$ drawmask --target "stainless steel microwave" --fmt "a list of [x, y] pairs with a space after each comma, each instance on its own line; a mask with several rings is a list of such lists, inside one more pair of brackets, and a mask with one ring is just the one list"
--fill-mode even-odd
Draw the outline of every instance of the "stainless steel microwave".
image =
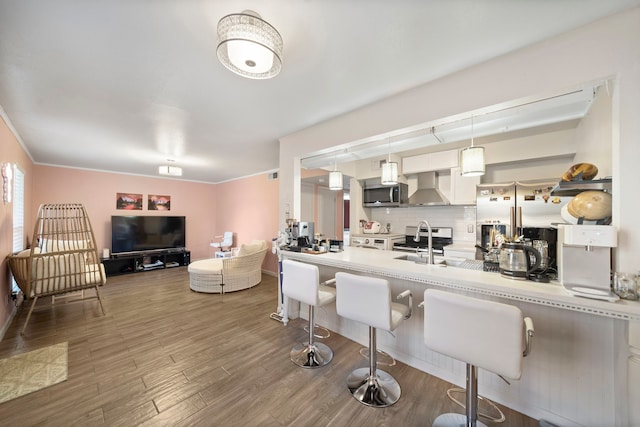
[[363, 207], [396, 207], [406, 205], [408, 202], [408, 188], [407, 184], [401, 183], [389, 186], [383, 185], [376, 185], [363, 188]]

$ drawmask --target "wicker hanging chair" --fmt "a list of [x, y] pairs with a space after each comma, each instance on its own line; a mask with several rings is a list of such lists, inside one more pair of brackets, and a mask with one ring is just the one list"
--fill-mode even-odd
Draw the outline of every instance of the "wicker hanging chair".
[[50, 296], [54, 298], [63, 294], [95, 288], [95, 296], [84, 297], [84, 291], [82, 300], [97, 298], [103, 315], [105, 313], [97, 286], [107, 283], [104, 268], [98, 256], [94, 234], [86, 210], [82, 204], [44, 204], [39, 207], [34, 229], [31, 248], [8, 256], [9, 269], [25, 298], [33, 300], [21, 332], [24, 333], [35, 305], [39, 297]]

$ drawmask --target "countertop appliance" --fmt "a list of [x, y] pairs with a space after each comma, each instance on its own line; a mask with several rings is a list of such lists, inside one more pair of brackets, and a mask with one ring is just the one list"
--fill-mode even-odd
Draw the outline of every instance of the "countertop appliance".
[[286, 228], [285, 231], [287, 235], [287, 246], [298, 248], [312, 246], [314, 237], [314, 222], [291, 222], [291, 226]]
[[[524, 183], [513, 182], [504, 184], [482, 184], [477, 186], [476, 215], [477, 220], [476, 235], [477, 244], [483, 248], [490, 250], [501, 243], [501, 239], [505, 237], [509, 239], [522, 235], [524, 227], [541, 228], [548, 228], [564, 222], [561, 216], [561, 209], [573, 198], [568, 196], [555, 196], [550, 194], [557, 182], [546, 182]], [[482, 259], [482, 253], [478, 250], [476, 259]]]
[[558, 226], [558, 256], [559, 280], [562, 284], [572, 295], [609, 301], [616, 301], [620, 298], [611, 291], [611, 248], [617, 246], [617, 231], [613, 226], [605, 225], [563, 225]]
[[366, 222], [363, 228], [363, 233], [366, 234], [379, 234], [381, 230], [381, 225], [379, 222], [375, 221], [368, 221], [370, 222]]
[[392, 250], [395, 243], [404, 242], [405, 236], [401, 234], [352, 234], [350, 237], [350, 245], [354, 247], [359, 247], [383, 250]]
[[[533, 271], [539, 268], [541, 261], [541, 256], [539, 252], [531, 246], [520, 243], [511, 242], [509, 243], [504, 243], [501, 247], [499, 258], [499, 267], [501, 275], [512, 279], [522, 280], [526, 280]], [[533, 255], [535, 261], [531, 261], [530, 255]]]
[[[405, 230], [406, 234], [403, 241], [394, 244], [393, 249], [395, 251], [415, 252], [419, 250], [428, 250], [428, 232], [426, 227], [421, 227], [419, 235], [420, 239], [418, 242], [413, 241], [417, 231], [417, 226], [407, 226]], [[444, 247], [453, 243], [453, 229], [450, 227], [432, 227], [432, 247], [434, 255], [444, 256]]]
[[540, 266], [532, 271], [528, 276], [529, 280], [546, 283], [557, 278], [557, 235], [558, 231], [556, 227], [523, 227], [521, 231], [525, 244], [531, 246], [541, 254]]
[[363, 189], [363, 207], [397, 207], [405, 205], [408, 203], [408, 188], [407, 184], [401, 183], [393, 185], [375, 185], [365, 186]]
[[306, 237], [312, 240], [314, 236], [314, 222], [294, 222], [292, 226], [292, 237], [296, 239], [300, 237]]

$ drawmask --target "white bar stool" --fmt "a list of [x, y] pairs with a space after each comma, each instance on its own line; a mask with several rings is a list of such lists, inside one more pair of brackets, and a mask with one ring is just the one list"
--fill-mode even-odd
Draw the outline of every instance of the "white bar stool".
[[[296, 365], [306, 368], [316, 368], [324, 366], [330, 362], [333, 356], [332, 349], [325, 344], [314, 341], [314, 328], [315, 324], [314, 313], [314, 308], [328, 304], [336, 300], [336, 290], [326, 285], [335, 281], [335, 278], [321, 284], [319, 280], [319, 271], [317, 266], [290, 260], [282, 260], [283, 279], [282, 292], [285, 297], [297, 300], [308, 305], [309, 309], [309, 334], [307, 342], [296, 344], [290, 352], [290, 358]], [[285, 308], [289, 305], [286, 299], [284, 303]]]
[[377, 362], [376, 329], [391, 331], [395, 330], [403, 320], [411, 317], [412, 295], [408, 290], [399, 295], [398, 300], [409, 296], [409, 306], [391, 301], [391, 292], [389, 282], [383, 279], [355, 275], [339, 271], [336, 275], [336, 289], [337, 293], [336, 304], [337, 313], [343, 317], [363, 323], [369, 326], [369, 367], [356, 369], [347, 377], [347, 385], [354, 398], [365, 405], [375, 407], [386, 407], [398, 402], [401, 393], [401, 389], [397, 381], [389, 374], [376, 368]]
[[[458, 294], [428, 288], [424, 294], [424, 335], [425, 345], [432, 350], [466, 363], [467, 368], [466, 381], [466, 415], [458, 414], [443, 414], [437, 417], [433, 424], [434, 427], [454, 426], [464, 426], [473, 427], [486, 425], [478, 421], [477, 369], [482, 368], [507, 378], [520, 379], [522, 371], [522, 360], [530, 351], [531, 338], [534, 334], [533, 323], [529, 317], [524, 318], [520, 309], [511, 305], [474, 298]], [[526, 329], [526, 339], [523, 331], [523, 324]]]

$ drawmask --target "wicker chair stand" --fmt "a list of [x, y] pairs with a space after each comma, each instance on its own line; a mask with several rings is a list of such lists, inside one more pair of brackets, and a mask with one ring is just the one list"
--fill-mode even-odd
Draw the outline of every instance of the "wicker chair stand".
[[95, 289], [95, 296], [84, 297], [84, 291], [82, 300], [97, 298], [103, 314], [105, 313], [98, 287], [106, 283], [106, 277], [103, 265], [99, 259], [93, 231], [85, 208], [80, 204], [45, 204], [40, 206], [35, 224], [31, 248], [8, 256], [8, 265], [15, 280], [24, 295], [25, 300], [33, 299], [21, 333], [24, 334], [37, 300], [41, 297], [51, 296], [53, 301], [56, 296], [87, 289]]

